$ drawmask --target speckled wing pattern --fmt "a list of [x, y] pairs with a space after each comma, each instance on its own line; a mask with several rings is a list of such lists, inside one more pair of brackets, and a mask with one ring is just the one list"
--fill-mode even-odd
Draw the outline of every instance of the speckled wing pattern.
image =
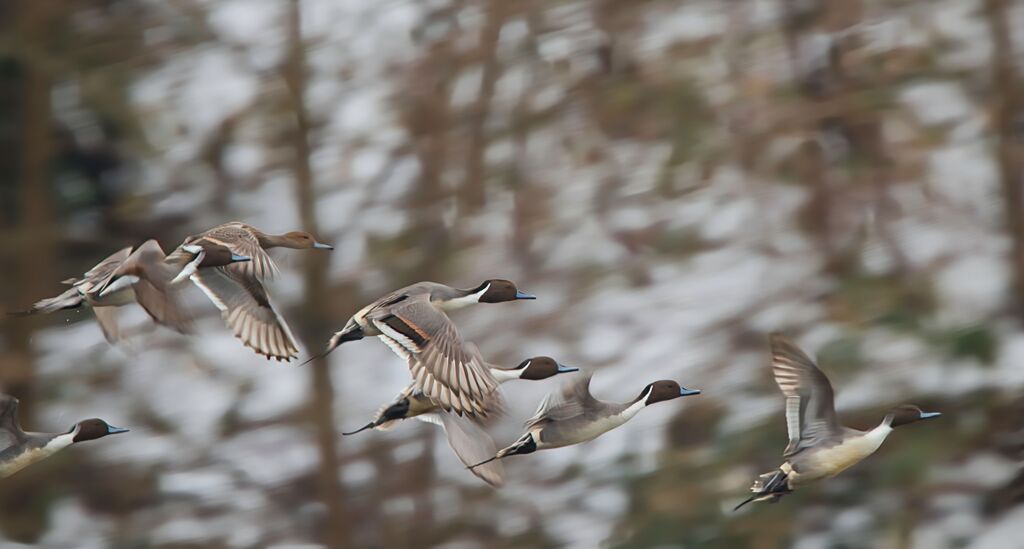
[[238, 222], [230, 222], [210, 229], [200, 234], [188, 238], [184, 243], [191, 243], [201, 239], [226, 247], [236, 254], [250, 257], [252, 261], [233, 263], [225, 267], [229, 271], [245, 276], [254, 277], [261, 281], [273, 279], [278, 270], [271, 257], [262, 247], [256, 235], [256, 229], [246, 224]]
[[132, 252], [132, 247], [126, 247], [112, 254], [93, 267], [88, 271], [79, 279], [73, 280], [72, 285], [78, 289], [81, 293], [90, 293], [101, 289], [106, 286], [117, 270], [128, 258]]
[[299, 351], [297, 342], [286, 322], [273, 307], [263, 286], [256, 278], [232, 271], [224, 267], [199, 269], [190, 278], [222, 312], [223, 319], [235, 336], [256, 352], [264, 356], [282, 361], [288, 361], [297, 356]]
[[500, 409], [500, 395], [497, 391], [497, 385], [475, 347], [464, 345], [454, 325], [443, 312], [430, 303], [428, 294], [411, 295], [388, 306], [369, 311], [366, 318], [383, 334], [379, 337], [397, 354], [406, 359], [416, 387], [446, 411], [482, 418]]
[[789, 442], [783, 454], [788, 457], [805, 448], [822, 445], [831, 440], [841, 440], [843, 430], [835, 414], [833, 390], [828, 379], [809, 357], [783, 336], [774, 333], [770, 338], [773, 373], [776, 382], [786, 399], [786, 417]]

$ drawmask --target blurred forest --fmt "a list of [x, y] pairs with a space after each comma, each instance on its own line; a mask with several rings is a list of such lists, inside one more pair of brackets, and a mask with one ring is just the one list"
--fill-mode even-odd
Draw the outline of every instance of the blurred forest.
[[[270, 288], [309, 356], [358, 308], [387, 291], [423, 279], [469, 288], [490, 277], [512, 278], [538, 301], [459, 311], [453, 319], [490, 361], [508, 366], [540, 353], [596, 372], [593, 390], [602, 400], [629, 401], [650, 381], [667, 377], [704, 390], [703, 395], [652, 407], [622, 428], [588, 444], [508, 460], [508, 486], [496, 492], [465, 472], [435, 427], [410, 421], [391, 432], [340, 438], [339, 432], [361, 425], [409, 380], [405, 364], [377, 342], [356, 343], [306, 367], [266, 362], [238, 344], [199, 292], [187, 291], [203, 335], [189, 338], [151, 325], [137, 306], [121, 312], [132, 335], [122, 346], [108, 347], [88, 310], [0, 319], [0, 391], [20, 397], [26, 429], [59, 432], [81, 418], [100, 416], [133, 432], [76, 447], [0, 482], [0, 547], [249, 547], [311, 543], [334, 547], [587, 547], [1024, 548], [1024, 2], [1011, 0], [26, 0], [0, 3], [0, 265], [0, 308], [20, 311], [120, 247], [156, 237], [168, 251], [188, 235], [235, 218], [272, 233], [304, 228], [337, 249], [329, 253], [273, 252], [284, 273]], [[900, 430], [866, 463], [781, 501], [730, 513], [755, 475], [778, 466], [786, 440], [781, 398], [769, 372], [766, 333], [784, 330], [818, 359], [836, 387], [838, 413], [854, 428], [873, 427], [893, 404], [910, 402], [945, 413], [942, 419]], [[492, 433], [499, 446], [511, 441], [553, 381], [507, 386], [510, 414]]]

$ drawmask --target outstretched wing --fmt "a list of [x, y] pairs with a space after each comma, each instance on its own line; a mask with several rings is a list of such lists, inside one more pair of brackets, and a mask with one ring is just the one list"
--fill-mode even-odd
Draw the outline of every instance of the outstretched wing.
[[829, 380], [807, 355], [782, 335], [774, 334], [770, 338], [770, 343], [774, 378], [786, 399], [786, 417], [789, 440], [784, 456], [790, 456], [805, 448], [821, 445], [832, 440], [840, 440], [842, 436], [842, 428], [835, 414], [833, 390]]
[[[494, 456], [497, 450], [492, 438], [484, 430], [467, 418], [447, 413], [433, 413], [416, 416], [419, 420], [441, 425], [445, 432], [449, 445], [462, 463], [468, 467], [486, 460]], [[499, 488], [504, 484], [504, 470], [500, 460], [495, 460], [471, 469], [472, 473], [490, 485]]]
[[414, 295], [397, 302], [385, 309], [372, 311], [366, 317], [381, 333], [381, 339], [400, 356], [407, 359], [416, 387], [446, 411], [480, 417], [484, 417], [500, 408], [501, 398], [497, 390], [497, 384], [475, 347], [465, 345], [452, 322], [444, 313], [430, 304], [428, 295]]
[[191, 329], [191, 318], [178, 302], [177, 289], [170, 284], [175, 272], [164, 262], [166, 256], [157, 241], [150, 239], [140, 246], [115, 270], [115, 276], [135, 275], [140, 279], [132, 285], [136, 300], [154, 321], [183, 333], [189, 333]]
[[73, 285], [79, 289], [82, 293], [89, 293], [103, 288], [114, 275], [116, 271], [128, 258], [132, 252], [132, 247], [126, 247], [112, 254], [93, 267], [80, 278], [74, 281]]
[[528, 431], [529, 430], [554, 421], [563, 421], [578, 417], [592, 415], [597, 409], [599, 402], [591, 395], [589, 387], [592, 375], [588, 373], [575, 377], [564, 385], [559, 391], [548, 394], [540, 404], [534, 415], [524, 423]]
[[200, 269], [189, 278], [198, 286], [221, 311], [227, 325], [238, 339], [259, 354], [280, 360], [288, 361], [297, 356], [299, 351], [297, 342], [286, 322], [273, 307], [263, 286], [256, 278], [239, 274], [222, 267]]

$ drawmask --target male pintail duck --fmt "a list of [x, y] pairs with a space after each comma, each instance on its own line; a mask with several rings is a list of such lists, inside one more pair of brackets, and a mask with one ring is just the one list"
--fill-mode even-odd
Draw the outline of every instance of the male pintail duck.
[[368, 336], [377, 336], [409, 364], [415, 387], [446, 411], [480, 417], [486, 416], [497, 403], [495, 399], [497, 383], [483, 362], [466, 349], [454, 325], [445, 312], [476, 303], [497, 303], [536, 298], [521, 291], [509, 280], [491, 279], [468, 291], [432, 282], [420, 282], [393, 292], [368, 305], [354, 315], [342, 330], [333, 334], [322, 357], [343, 343], [358, 340]]
[[924, 412], [914, 405], [901, 405], [891, 410], [877, 427], [867, 432], [844, 427], [839, 422], [834, 407], [832, 386], [822, 371], [797, 347], [781, 335], [773, 334], [770, 339], [773, 373], [776, 382], [785, 397], [786, 404], [785, 411], [789, 441], [784, 453], [786, 460], [777, 470], [760, 476], [751, 487], [752, 495], [735, 507], [734, 511], [752, 501], [769, 501], [773, 503], [796, 488], [814, 481], [835, 476], [874, 453], [881, 445], [894, 428], [918, 421], [940, 416], [939, 412]]
[[[468, 466], [494, 455], [496, 448], [490, 435], [468, 418], [445, 412], [412, 384], [400, 393], [392, 403], [381, 408], [371, 422], [358, 430], [342, 434], [351, 435], [367, 429], [388, 430], [404, 419], [413, 418], [426, 422], [440, 425], [445, 432], [449, 445], [461, 461]], [[525, 360], [513, 369], [504, 369], [488, 364], [493, 377], [499, 384], [514, 379], [543, 380], [562, 373], [577, 372], [578, 368], [564, 366], [551, 358], [542, 356]], [[494, 487], [500, 487], [503, 483], [504, 473], [500, 463], [495, 462], [470, 470], [477, 476]], [[479, 353], [471, 343], [465, 343], [471, 352]]]
[[252, 257], [251, 262], [218, 269], [197, 271], [189, 274], [190, 278], [222, 312], [222, 317], [235, 336], [258, 354], [281, 361], [289, 361], [298, 355], [298, 345], [288, 325], [272, 305], [262, 281], [272, 278], [277, 269], [267, 250], [277, 247], [297, 249], [320, 249], [333, 250], [332, 246], [318, 242], [306, 231], [294, 231], [279, 235], [268, 234], [244, 223], [232, 222], [186, 238], [185, 244], [212, 243], [226, 247], [235, 253]]
[[[373, 420], [357, 430], [342, 434], [351, 435], [370, 429], [383, 431], [390, 430], [401, 420], [442, 411], [440, 406], [432, 401], [416, 388], [415, 384], [410, 384], [389, 404], [379, 409]], [[515, 379], [532, 380], [544, 380], [563, 373], [578, 372], [579, 368], [564, 366], [546, 355], [523, 360], [518, 366], [510, 369], [501, 368], [491, 364], [486, 364], [492, 376], [499, 384]], [[472, 345], [466, 343], [467, 348]]]
[[526, 433], [513, 443], [482, 462], [469, 466], [473, 469], [504, 457], [532, 453], [538, 450], [563, 447], [589, 441], [624, 424], [644, 408], [653, 404], [699, 393], [702, 391], [683, 388], [675, 381], [661, 380], [648, 384], [636, 399], [625, 403], [611, 403], [595, 399], [590, 392], [589, 386], [591, 378], [589, 374], [577, 378], [565, 385], [559, 394], [552, 394], [543, 400], [534, 416], [526, 422]]
[[221, 246], [211, 245], [185, 245], [166, 257], [158, 242], [151, 239], [134, 249], [127, 247], [112, 254], [78, 278], [71, 278], [62, 282], [73, 286], [58, 296], [37, 301], [25, 314], [48, 313], [63, 309], [72, 309], [87, 305], [91, 307], [107, 340], [113, 342], [120, 338], [114, 308], [137, 301], [156, 322], [181, 332], [186, 332], [191, 320], [178, 305], [171, 287], [178, 272], [248, 261], [248, 257], [238, 255]]
[[0, 478], [5, 478], [32, 464], [49, 457], [72, 444], [102, 438], [109, 435], [128, 432], [128, 429], [114, 427], [99, 419], [88, 419], [78, 423], [65, 433], [46, 434], [40, 433], [25, 433], [18, 424], [17, 417], [18, 400], [8, 395], [0, 395]]

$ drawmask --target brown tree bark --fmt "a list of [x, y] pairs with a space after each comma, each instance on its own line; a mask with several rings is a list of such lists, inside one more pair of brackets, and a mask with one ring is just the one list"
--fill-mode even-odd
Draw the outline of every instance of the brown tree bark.
[[996, 153], [1003, 196], [1006, 229], [1011, 239], [1011, 261], [1013, 286], [1013, 306], [1018, 317], [1024, 321], [1024, 210], [1024, 121], [1024, 92], [1015, 68], [1014, 47], [1008, 23], [1010, 19], [1008, 0], [986, 0], [986, 10], [993, 39], [992, 76], [993, 96], [991, 116], [997, 137]]
[[487, 18], [481, 33], [477, 59], [482, 67], [480, 88], [476, 102], [472, 109], [469, 123], [468, 150], [465, 177], [459, 195], [461, 209], [467, 213], [475, 211], [484, 205], [486, 198], [486, 177], [484, 160], [488, 142], [486, 127], [500, 66], [497, 56], [497, 46], [501, 30], [504, 25], [509, 7], [507, 1], [487, 3]]
[[[337, 447], [338, 433], [334, 417], [334, 387], [328, 361], [323, 356], [313, 360], [308, 367], [313, 395], [309, 412], [316, 429], [320, 461], [318, 476], [319, 496], [326, 510], [327, 521], [324, 526], [322, 542], [329, 547], [344, 547], [348, 545], [349, 527], [342, 487], [338, 479], [339, 464]], [[289, 52], [284, 70], [295, 126], [292, 140], [294, 152], [293, 165], [296, 199], [303, 229], [319, 236], [319, 230], [315, 207], [316, 197], [311, 166], [310, 125], [304, 98], [306, 85], [305, 47], [302, 37], [301, 14], [301, 0], [288, 0], [287, 17]], [[327, 277], [328, 256], [322, 253], [307, 253], [305, 257], [303, 314], [308, 326], [319, 327], [328, 325], [324, 296], [328, 294]], [[303, 343], [306, 348], [317, 348], [326, 342], [322, 329], [304, 330], [308, 336]]]
[[[9, 263], [16, 268], [16, 282], [21, 294], [41, 297], [52, 289], [47, 283], [53, 278], [56, 234], [49, 190], [51, 160], [53, 152], [51, 129], [50, 81], [46, 74], [25, 61], [20, 96], [19, 138], [18, 231], [17, 259]], [[17, 318], [10, 321], [8, 333], [10, 352], [0, 368], [0, 390], [21, 398], [20, 416], [24, 424], [31, 424], [33, 401], [30, 397], [33, 379], [33, 362], [31, 339], [39, 320], [35, 318]], [[23, 37], [36, 36], [46, 26], [53, 8], [48, 2], [28, 2], [16, 10], [18, 34]]]

